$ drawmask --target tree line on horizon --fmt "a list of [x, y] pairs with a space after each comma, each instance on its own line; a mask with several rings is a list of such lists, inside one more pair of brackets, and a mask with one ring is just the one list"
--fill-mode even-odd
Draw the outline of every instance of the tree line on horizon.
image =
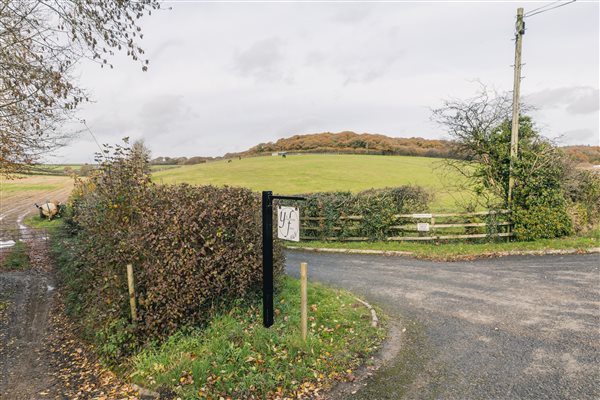
[[[221, 157], [205, 157], [201, 156], [187, 157], [157, 157], [150, 161], [153, 165], [191, 165], [224, 159], [258, 156], [270, 154], [277, 152], [298, 153], [329, 153], [416, 156], [442, 158], [461, 159], [460, 153], [456, 151], [453, 141], [440, 139], [427, 139], [419, 137], [405, 138], [391, 137], [379, 134], [357, 133], [349, 131], [337, 133], [326, 132], [322, 133], [297, 135], [272, 142], [261, 143], [243, 152], [235, 153], [228, 153]], [[600, 146], [573, 145], [561, 148], [579, 164], [600, 164]]]

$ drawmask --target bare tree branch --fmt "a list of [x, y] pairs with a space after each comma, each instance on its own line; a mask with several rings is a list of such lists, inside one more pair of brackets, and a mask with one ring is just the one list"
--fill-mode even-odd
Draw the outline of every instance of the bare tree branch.
[[140, 18], [160, 8], [158, 0], [140, 0], [136, 1], [106, 0], [83, 1], [75, 0], [0, 0], [0, 174], [9, 176], [20, 172], [39, 160], [41, 156], [64, 144], [68, 136], [61, 129], [65, 121], [71, 120], [77, 107], [89, 99], [84, 91], [75, 84], [71, 72], [78, 60], [84, 58], [93, 60], [102, 66], [108, 65], [108, 59], [115, 51], [124, 50], [131, 59], [140, 63], [142, 70], [146, 70], [148, 61], [141, 58], [144, 52], [136, 43], [142, 36], [138, 22]]

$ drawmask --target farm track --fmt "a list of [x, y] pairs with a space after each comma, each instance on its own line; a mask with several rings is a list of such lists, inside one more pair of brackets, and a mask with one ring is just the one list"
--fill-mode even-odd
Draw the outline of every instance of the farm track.
[[[53, 304], [54, 284], [52, 280], [46, 240], [33, 235], [33, 230], [23, 225], [24, 216], [34, 211], [32, 200], [40, 195], [28, 193], [9, 197], [9, 201], [3, 201], [0, 208], [1, 227], [0, 229], [1, 239], [22, 237], [27, 246], [31, 265], [31, 269], [24, 271], [0, 272], [0, 302], [4, 303], [4, 312], [0, 319], [0, 336], [3, 340], [0, 344], [0, 398], [15, 399], [60, 398], [51, 390], [56, 384], [49, 370], [50, 360], [47, 343], [50, 310]], [[60, 189], [49, 194], [56, 196], [62, 194], [66, 189]], [[5, 254], [12, 249], [2, 249]]]
[[[37, 211], [34, 204], [51, 200], [66, 201], [71, 190], [71, 185], [44, 192], [28, 191], [0, 195], [0, 240], [21, 238], [25, 242], [31, 266], [28, 270], [0, 272], [0, 399], [12, 400], [118, 398], [135, 398], [135, 393], [127, 386], [120, 383], [114, 375], [102, 369], [86, 346], [79, 341], [74, 333], [75, 329], [64, 315], [59, 293], [55, 290], [54, 275], [50, 258], [47, 238], [44, 233], [25, 226], [22, 222], [26, 216]], [[11, 250], [11, 248], [0, 249], [0, 258]]]

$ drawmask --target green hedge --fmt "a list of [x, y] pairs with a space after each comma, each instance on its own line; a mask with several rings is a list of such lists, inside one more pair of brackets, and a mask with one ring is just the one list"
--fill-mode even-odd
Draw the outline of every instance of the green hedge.
[[[302, 233], [303, 237], [325, 240], [329, 238], [336, 238], [341, 239], [353, 237], [367, 237], [373, 240], [380, 240], [394, 233], [389, 227], [399, 224], [393, 215], [400, 214], [428, 211], [432, 196], [424, 189], [418, 186], [401, 186], [399, 187], [364, 191], [357, 194], [353, 194], [349, 192], [329, 192], [309, 194], [305, 195], [306, 200], [297, 203], [301, 211], [301, 219], [304, 219]], [[349, 216], [363, 216], [361, 220], [344, 219]]]

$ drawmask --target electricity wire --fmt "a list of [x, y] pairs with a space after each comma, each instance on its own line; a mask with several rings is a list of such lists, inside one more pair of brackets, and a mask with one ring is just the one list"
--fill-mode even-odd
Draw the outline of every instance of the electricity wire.
[[106, 158], [104, 155], [104, 152], [102, 147], [98, 141], [96, 137], [87, 124], [85, 119], [82, 119], [80, 122], [83, 124], [92, 137], [94, 141], [99, 149], [99, 154]]
[[[547, 5], [530, 11], [524, 14], [524, 18], [531, 17], [535, 15], [539, 14], [559, 8], [573, 3], [577, 0], [571, 0], [567, 2], [557, 1], [556, 1]], [[546, 8], [554, 4], [558, 2], [559, 4], [550, 8]]]
[[546, 4], [542, 6], [529, 11], [526, 13], [525, 14], [525, 15], [533, 13], [537, 11], [548, 7], [557, 3], [560, 3], [564, 0], [557, 0], [553, 2], [552, 3]]

